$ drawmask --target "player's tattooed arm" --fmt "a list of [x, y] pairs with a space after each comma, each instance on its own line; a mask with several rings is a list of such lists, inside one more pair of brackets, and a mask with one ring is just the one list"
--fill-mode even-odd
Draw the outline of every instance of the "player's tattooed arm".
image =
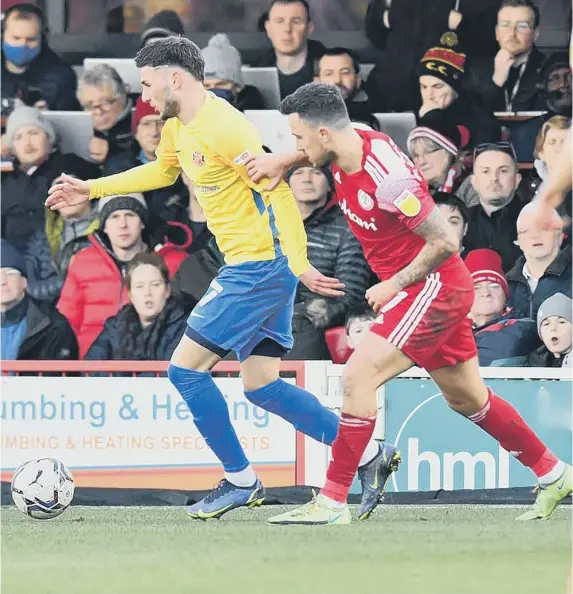
[[436, 207], [431, 213], [413, 232], [425, 238], [426, 244], [411, 263], [395, 275], [393, 279], [399, 290], [412, 285], [424, 279], [431, 272], [453, 254], [459, 251], [459, 245], [452, 229]]

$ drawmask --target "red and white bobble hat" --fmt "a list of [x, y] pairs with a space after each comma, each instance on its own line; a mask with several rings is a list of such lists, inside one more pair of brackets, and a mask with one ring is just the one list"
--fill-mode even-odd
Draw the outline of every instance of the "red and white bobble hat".
[[477, 249], [469, 252], [465, 260], [465, 263], [475, 283], [486, 281], [496, 283], [502, 286], [502, 287], [507, 298], [509, 294], [508, 284], [503, 272], [501, 256], [493, 250], [489, 249]]

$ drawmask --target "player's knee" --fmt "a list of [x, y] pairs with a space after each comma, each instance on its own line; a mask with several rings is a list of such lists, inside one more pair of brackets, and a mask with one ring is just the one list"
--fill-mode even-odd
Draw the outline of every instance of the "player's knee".
[[474, 414], [484, 406], [485, 402], [481, 394], [470, 392], [472, 391], [457, 391], [453, 392], [443, 392], [443, 395], [449, 407], [460, 414], [467, 416]]
[[168, 378], [184, 398], [186, 399], [200, 393], [206, 381], [208, 382], [212, 379], [208, 372], [203, 372], [185, 368], [170, 363], [167, 372]]
[[343, 380], [344, 392], [345, 397], [351, 399], [364, 390], [370, 388], [368, 378], [369, 377], [366, 369], [364, 369], [361, 365], [353, 364], [350, 361], [344, 368], [342, 379]]

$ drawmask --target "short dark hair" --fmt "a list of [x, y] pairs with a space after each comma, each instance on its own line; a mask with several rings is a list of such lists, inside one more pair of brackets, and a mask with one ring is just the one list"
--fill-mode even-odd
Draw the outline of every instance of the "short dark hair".
[[353, 65], [354, 70], [356, 74], [360, 74], [360, 64], [359, 59], [356, 53], [352, 50], [341, 46], [337, 46], [332, 48], [326, 49], [319, 57], [315, 59], [314, 66], [314, 72], [315, 76], [319, 76], [320, 70], [320, 62], [324, 56], [340, 56], [347, 55], [351, 58]]
[[537, 5], [530, 0], [503, 0], [497, 14], [504, 8], [508, 7], [515, 8], [519, 8], [523, 7], [528, 8], [534, 13], [534, 28], [538, 28], [540, 24], [540, 11]]
[[205, 63], [200, 48], [186, 37], [172, 35], [167, 37], [159, 39], [150, 44], [146, 45], [140, 49], [136, 56], [135, 61], [137, 67], [142, 68], [146, 66], [156, 68], [162, 66], [169, 66], [182, 68], [188, 72], [197, 80], [203, 82]]
[[266, 14], [266, 19], [264, 20], [269, 20], [270, 11], [274, 5], [279, 4], [285, 5], [298, 3], [303, 5], [306, 11], [307, 15], [307, 22], [310, 22], [312, 20], [311, 15], [310, 8], [309, 4], [307, 0], [272, 0], [269, 8]]
[[163, 258], [155, 253], [141, 252], [133, 257], [128, 263], [126, 275], [127, 285], [128, 289], [131, 290], [132, 275], [136, 268], [143, 265], [150, 265], [156, 268], [160, 271], [163, 280], [166, 285], [170, 286], [170, 278], [168, 269]]
[[300, 118], [315, 125], [325, 124], [335, 128], [340, 128], [350, 125], [349, 115], [343, 98], [338, 88], [332, 85], [316, 82], [303, 85], [281, 102], [280, 110], [283, 115], [298, 114]]
[[368, 304], [365, 302], [351, 308], [348, 312], [345, 323], [345, 329], [348, 336], [350, 326], [354, 320], [360, 320], [358, 321], [366, 320], [372, 320], [376, 319], [376, 314]]
[[438, 206], [442, 205], [446, 205], [450, 207], [459, 211], [462, 218], [464, 224], [468, 224], [469, 220], [469, 210], [467, 206], [457, 195], [445, 192], [435, 192], [433, 196], [434, 201]]
[[5, 12], [3, 20], [4, 26], [7, 21], [9, 16], [14, 15], [15, 19], [31, 20], [35, 17], [39, 22], [41, 34], [44, 34], [47, 26], [45, 14], [41, 8], [31, 3], [20, 3], [12, 6]]

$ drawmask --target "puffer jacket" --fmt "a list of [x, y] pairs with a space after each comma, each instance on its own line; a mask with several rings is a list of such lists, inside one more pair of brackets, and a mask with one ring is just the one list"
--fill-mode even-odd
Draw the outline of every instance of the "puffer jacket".
[[[83, 358], [91, 345], [102, 330], [106, 320], [117, 313], [128, 301], [127, 287], [125, 281], [127, 262], [120, 262], [115, 258], [106, 235], [99, 231], [89, 236], [90, 246], [76, 254], [70, 264], [58, 304], [58, 310], [65, 315], [77, 336], [80, 352], [80, 358]], [[180, 265], [187, 256], [185, 252], [169, 247], [164, 247], [155, 253], [163, 257], [171, 277], [175, 274]]]
[[473, 331], [477, 347], [480, 366], [489, 366], [496, 361], [518, 357], [525, 357], [538, 346], [540, 341], [537, 331], [536, 321], [529, 319], [517, 319], [513, 311], [509, 307], [503, 314], [487, 324], [478, 327], [474, 326]]
[[506, 275], [510, 291], [509, 305], [514, 309], [517, 317], [528, 317], [536, 320], [538, 309], [545, 300], [555, 294], [560, 292], [572, 298], [572, 260], [571, 247], [567, 246], [562, 249], [540, 279], [536, 289], [532, 295], [528, 282], [523, 274], [523, 267], [525, 263], [525, 256], [520, 256], [515, 265]]
[[336, 278], [345, 284], [345, 296], [341, 298], [327, 298], [311, 293], [305, 285], [299, 283], [295, 300], [295, 332], [297, 326], [296, 317], [306, 318], [317, 328], [327, 329], [344, 323], [346, 314], [350, 308], [363, 302], [371, 273], [364, 257], [362, 249], [358, 241], [349, 229], [345, 219], [336, 202], [331, 201], [324, 207], [316, 211], [304, 221], [307, 238], [308, 259], [312, 265], [325, 275]]
[[[107, 320], [102, 331], [90, 348], [84, 359], [89, 360], [132, 360], [165, 361], [170, 359], [187, 326], [187, 317], [183, 309], [173, 297], [167, 301], [165, 308], [153, 322], [145, 328], [141, 326], [133, 305], [129, 304], [116, 315]], [[125, 344], [125, 333], [129, 333], [132, 349], [127, 348]]]
[[36, 299], [43, 301], [55, 302], [59, 297], [71, 259], [76, 253], [90, 245], [89, 236], [99, 228], [99, 220], [94, 209], [89, 217], [66, 243], [62, 247], [62, 238], [65, 223], [59, 213], [47, 210], [45, 231], [37, 231], [30, 238], [25, 256], [28, 282], [27, 292]]
[[97, 166], [82, 159], [74, 154], [64, 154], [55, 150], [44, 163], [43, 163], [30, 175], [21, 169], [17, 162], [13, 171], [2, 175], [1, 188], [2, 197], [1, 204], [1, 236], [24, 253], [26, 250], [29, 239], [34, 232], [44, 230], [46, 214], [45, 202], [48, 190], [53, 181], [63, 172], [73, 175], [81, 179], [92, 179], [100, 176], [100, 172]]

